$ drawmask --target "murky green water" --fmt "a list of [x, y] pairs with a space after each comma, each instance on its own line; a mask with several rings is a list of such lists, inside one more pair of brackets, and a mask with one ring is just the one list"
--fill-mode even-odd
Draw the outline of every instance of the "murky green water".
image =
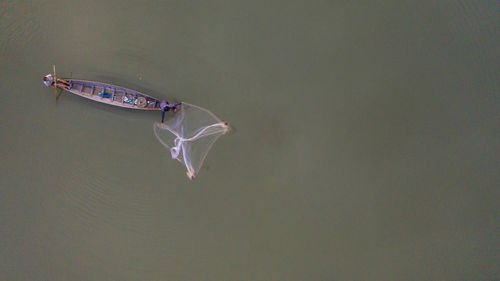
[[[499, 170], [498, 1], [287, 1], [57, 1], [4, 1], [0, 1], [0, 280], [493, 280], [498, 278]], [[55, 104], [54, 93], [42, 85], [41, 77], [50, 71], [56, 63], [59, 75], [111, 83], [135, 89], [160, 98], [186, 101], [209, 109], [236, 128], [235, 133], [221, 137], [209, 154], [206, 167], [194, 181], [187, 180], [183, 167], [154, 139], [152, 125], [160, 115], [115, 108], [66, 94]]]

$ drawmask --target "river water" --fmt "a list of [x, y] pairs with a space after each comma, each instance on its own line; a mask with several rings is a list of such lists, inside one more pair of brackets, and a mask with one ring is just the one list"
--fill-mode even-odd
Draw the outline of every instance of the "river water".
[[[0, 1], [0, 280], [498, 280], [499, 168], [498, 1], [148, 1]], [[170, 159], [170, 153], [155, 139], [151, 125], [161, 117], [157, 112], [139, 112], [113, 107], [64, 93], [56, 104], [53, 91], [42, 85], [41, 77], [50, 72], [55, 63], [58, 75], [112, 83], [168, 100], [181, 100], [207, 108], [234, 127], [232, 133], [221, 137], [210, 152], [198, 178], [190, 182], [182, 165]]]

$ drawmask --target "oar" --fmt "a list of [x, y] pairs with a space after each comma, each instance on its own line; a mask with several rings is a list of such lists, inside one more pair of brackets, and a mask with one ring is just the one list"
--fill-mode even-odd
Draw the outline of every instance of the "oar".
[[56, 103], [60, 97], [62, 93], [62, 89], [61, 88], [57, 89], [60, 91], [56, 94]]
[[[59, 88], [55, 87], [56, 91], [59, 91], [56, 94], [56, 103], [62, 94], [64, 89], [63, 88]], [[54, 67], [54, 78], [57, 84], [57, 78], [55, 74], [55, 64]], [[72, 72], [70, 72], [70, 78], [69, 78], [71, 81], [72, 77]]]
[[57, 89], [57, 83], [56, 68], [54, 63], [53, 68], [54, 83], [54, 87], [56, 99], [56, 102], [58, 98]]

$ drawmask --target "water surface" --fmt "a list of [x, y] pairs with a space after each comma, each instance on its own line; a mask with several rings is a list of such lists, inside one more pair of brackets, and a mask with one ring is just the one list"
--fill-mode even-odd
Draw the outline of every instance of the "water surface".
[[[41, 1], [29, 2], [4, 0], [0, 2], [0, 280], [498, 280], [498, 158], [499, 144], [498, 125], [498, 1], [231, 1]], [[56, 103], [53, 92], [42, 85], [41, 77], [50, 71], [55, 63], [59, 75], [111, 83], [135, 89], [156, 97], [195, 104], [209, 109], [236, 128], [233, 134], [221, 137], [209, 154], [205, 167], [194, 181], [188, 181], [183, 168], [153, 136], [152, 125], [160, 115], [117, 108], [66, 94]]]

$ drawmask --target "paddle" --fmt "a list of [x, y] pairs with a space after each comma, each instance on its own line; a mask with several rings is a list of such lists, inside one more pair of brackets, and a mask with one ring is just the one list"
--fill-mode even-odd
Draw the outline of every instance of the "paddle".
[[53, 70], [54, 84], [54, 88], [56, 99], [57, 101], [57, 83], [56, 70], [55, 63], [53, 66]]
[[[61, 95], [63, 91], [63, 88], [59, 88], [58, 91], [58, 93], [56, 93], [56, 102], [57, 102]], [[54, 67], [54, 75], [55, 81], [57, 81], [57, 77], [55, 77], [55, 64]], [[70, 80], [72, 77], [72, 71], [70, 74]]]

